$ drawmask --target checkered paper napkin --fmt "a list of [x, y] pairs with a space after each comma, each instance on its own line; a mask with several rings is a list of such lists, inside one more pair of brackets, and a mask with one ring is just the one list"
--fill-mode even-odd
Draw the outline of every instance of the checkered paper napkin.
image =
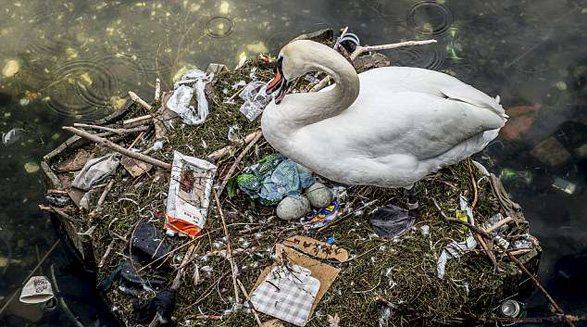
[[310, 270], [300, 266], [294, 265], [281, 265], [273, 268], [266, 278], [253, 293], [251, 297], [251, 301], [256, 310], [287, 322], [300, 326], [304, 326], [307, 322], [311, 313], [312, 305], [320, 287], [320, 281], [312, 276]]

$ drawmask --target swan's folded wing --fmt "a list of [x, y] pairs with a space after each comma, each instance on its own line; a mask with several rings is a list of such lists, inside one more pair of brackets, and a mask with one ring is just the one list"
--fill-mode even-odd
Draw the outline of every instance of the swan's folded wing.
[[385, 92], [403, 92], [408, 91], [440, 96], [471, 104], [477, 107], [488, 109], [502, 116], [506, 113], [500, 103], [499, 95], [493, 98], [471, 86], [447, 74], [431, 70], [408, 67], [385, 67], [368, 71], [360, 74], [361, 88], [374, 89]]

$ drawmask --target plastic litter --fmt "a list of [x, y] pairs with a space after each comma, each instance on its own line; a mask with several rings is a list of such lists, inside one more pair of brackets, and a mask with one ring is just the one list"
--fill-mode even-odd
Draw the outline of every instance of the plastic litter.
[[155, 298], [147, 302], [137, 301], [133, 304], [133, 319], [138, 323], [146, 324], [150, 323], [155, 315], [161, 326], [165, 326], [171, 323], [171, 316], [175, 307], [176, 299], [175, 292], [169, 289], [165, 289], [158, 293]]
[[252, 81], [246, 85], [239, 95], [245, 102], [240, 108], [240, 112], [242, 113], [251, 121], [255, 120], [264, 109], [268, 105], [271, 100], [271, 96], [266, 93], [266, 83], [259, 81]]
[[577, 185], [569, 181], [559, 177], [554, 176], [554, 181], [552, 185], [554, 188], [559, 190], [570, 195], [574, 194], [577, 188]]
[[[459, 242], [453, 241], [446, 246], [442, 251], [439, 257], [437, 265], [437, 274], [438, 278], [442, 279], [445, 274], [445, 268], [448, 260], [454, 258], [459, 258], [476, 247], [477, 243], [474, 237], [470, 231], [465, 241]], [[460, 209], [466, 216], [468, 221], [471, 225], [475, 225], [472, 210], [469, 205], [465, 197], [461, 193], [459, 196]]]
[[145, 255], [147, 259], [157, 259], [167, 254], [171, 249], [169, 245], [165, 240], [157, 228], [151, 223], [142, 221], [138, 224], [134, 232], [131, 242], [132, 247]]
[[46, 276], [32, 276], [27, 282], [23, 288], [21, 294], [19, 298], [20, 302], [29, 304], [33, 304], [45, 302], [53, 298], [54, 296], [52, 286], [49, 280]]
[[213, 182], [217, 167], [205, 160], [187, 156], [175, 151], [172, 165], [171, 178], [167, 201], [165, 229], [191, 236], [199, 235], [204, 226], [206, 220]]
[[533, 176], [531, 172], [527, 171], [516, 170], [509, 168], [505, 168], [500, 171], [499, 177], [502, 182], [512, 186], [516, 186], [520, 187], [522, 186], [531, 184], [533, 180]]
[[389, 320], [391, 316], [392, 311], [390, 310], [392, 309], [387, 306], [386, 306], [383, 311], [378, 320], [378, 327], [388, 327], [389, 325]]
[[408, 211], [393, 205], [377, 209], [371, 216], [369, 219], [369, 223], [373, 226], [375, 232], [378, 236], [388, 238], [399, 237], [408, 231], [413, 225], [415, 221], [414, 217], [409, 216]]
[[76, 175], [72, 185], [73, 186], [79, 189], [87, 191], [93, 186], [108, 176], [114, 174], [120, 163], [119, 159], [120, 155], [116, 154], [110, 154], [105, 156], [89, 160], [84, 166], [80, 172]]
[[286, 196], [290, 196], [299, 198], [303, 189], [309, 187], [313, 182], [310, 171], [301, 168], [293, 161], [284, 157], [281, 154], [275, 153], [262, 158], [258, 163], [246, 168], [243, 173], [237, 177], [237, 183], [240, 189], [252, 198], [258, 200], [262, 205], [269, 206], [276, 205]]
[[14, 128], [5, 133], [2, 133], [2, 143], [5, 145], [9, 145], [15, 143], [19, 140], [20, 140], [23, 134], [24, 130], [25, 129], [19, 128]]
[[336, 201], [332, 201], [330, 205], [326, 207], [319, 210], [311, 220], [311, 228], [318, 228], [322, 227], [326, 225], [335, 219], [340, 215], [341, 207]]
[[521, 313], [522, 309], [522, 306], [520, 302], [513, 300], [510, 299], [503, 302], [500, 307], [500, 310], [503, 316], [513, 318], [519, 317]]
[[465, 241], [458, 243], [454, 241], [448, 244], [443, 250], [438, 260], [437, 267], [437, 274], [438, 278], [442, 279], [444, 277], [446, 264], [449, 259], [462, 257], [465, 253], [475, 248], [477, 243], [473, 236], [469, 235]]
[[238, 132], [240, 128], [239, 129], [238, 125], [234, 124], [234, 125], [229, 126], [227, 137], [229, 141], [234, 143], [239, 141]]
[[[182, 117], [183, 122], [189, 125], [196, 125], [204, 123], [209, 113], [208, 103], [204, 93], [205, 82], [209, 77], [203, 72], [197, 69], [192, 69], [183, 75], [179, 81], [175, 83], [173, 93], [167, 102], [167, 107], [178, 114], [181, 119]], [[197, 109], [190, 105], [194, 92], [196, 93]], [[186, 84], [193, 84], [193, 86], [189, 86]]]
[[139, 294], [141, 291], [145, 290], [153, 292], [153, 288], [159, 287], [165, 283], [165, 280], [160, 279], [143, 277], [139, 276], [135, 268], [131, 263], [130, 260], [124, 260], [120, 265], [119, 276], [120, 274], [120, 280], [119, 289], [127, 294], [135, 296]]

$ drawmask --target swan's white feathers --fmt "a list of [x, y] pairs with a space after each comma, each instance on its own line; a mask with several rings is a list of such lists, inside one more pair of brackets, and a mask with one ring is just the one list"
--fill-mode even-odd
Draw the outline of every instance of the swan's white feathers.
[[[299, 163], [328, 178], [342, 183], [394, 187], [409, 186], [429, 173], [447, 165], [456, 163], [483, 149], [496, 135], [505, 122], [505, 114], [498, 97], [493, 98], [451, 76], [439, 72], [416, 68], [398, 67], [386, 67], [367, 71], [359, 75], [360, 87], [358, 97], [350, 107], [336, 115], [284, 132], [283, 121], [277, 121], [294, 112], [285, 113], [278, 110], [286, 110], [272, 104], [266, 109], [267, 117], [263, 117], [263, 130], [268, 141], [281, 152]], [[286, 104], [291, 110], [299, 100], [299, 110], [320, 110], [319, 105], [312, 107], [310, 95], [305, 96], [293, 96]], [[327, 92], [336, 86], [330, 86], [322, 91]]]

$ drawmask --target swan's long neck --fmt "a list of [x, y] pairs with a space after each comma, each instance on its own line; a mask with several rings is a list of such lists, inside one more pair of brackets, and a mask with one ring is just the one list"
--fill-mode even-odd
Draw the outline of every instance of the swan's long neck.
[[293, 94], [287, 95], [280, 105], [273, 108], [279, 112], [284, 124], [293, 129], [300, 128], [336, 116], [349, 107], [356, 99], [359, 93], [360, 86], [358, 76], [353, 66], [343, 57], [334, 50], [326, 46], [321, 45], [304, 49], [294, 61], [299, 64], [291, 69], [298, 72], [296, 75], [301, 76], [311, 71], [320, 71], [329, 75], [337, 85], [333, 89], [326, 92]]

